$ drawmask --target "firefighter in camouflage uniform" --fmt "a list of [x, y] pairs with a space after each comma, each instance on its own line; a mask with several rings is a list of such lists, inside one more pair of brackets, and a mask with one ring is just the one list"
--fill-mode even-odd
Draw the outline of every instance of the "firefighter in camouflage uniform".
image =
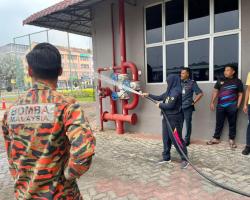
[[14, 189], [16, 199], [21, 200], [78, 200], [82, 199], [76, 180], [87, 171], [90, 167], [95, 147], [95, 139], [89, 125], [85, 119], [83, 111], [80, 105], [76, 103], [74, 99], [65, 97], [56, 91], [58, 76], [62, 75], [61, 56], [58, 50], [53, 46], [47, 43], [40, 43], [27, 56], [27, 61], [29, 66], [28, 73], [32, 77], [33, 87], [12, 106], [5, 113], [2, 126], [5, 143], [11, 174], [14, 179]]

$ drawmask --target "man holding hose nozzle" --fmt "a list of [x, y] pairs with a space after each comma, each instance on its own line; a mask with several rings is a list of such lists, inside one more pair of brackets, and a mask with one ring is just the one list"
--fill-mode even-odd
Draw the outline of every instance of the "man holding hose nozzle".
[[[176, 143], [177, 141], [183, 152], [187, 155], [187, 149], [185, 143], [182, 138], [182, 126], [183, 122], [182, 105], [182, 94], [181, 81], [178, 75], [169, 75], [167, 79], [167, 85], [168, 83], [167, 91], [159, 96], [154, 95], [147, 93], [142, 94], [143, 97], [149, 97], [154, 100], [158, 101], [162, 101], [162, 103], [157, 103], [157, 107], [159, 107], [166, 115], [170, 123], [171, 129], [167, 124], [166, 120], [163, 116], [162, 124], [162, 128], [163, 146], [164, 149], [162, 155], [163, 159], [159, 161], [159, 164], [168, 163], [166, 162], [171, 162], [171, 158], [170, 154], [172, 142], [180, 155], [182, 160], [181, 164], [181, 168], [183, 169], [187, 168], [189, 164], [181, 153]], [[173, 129], [175, 133], [171, 133]]]

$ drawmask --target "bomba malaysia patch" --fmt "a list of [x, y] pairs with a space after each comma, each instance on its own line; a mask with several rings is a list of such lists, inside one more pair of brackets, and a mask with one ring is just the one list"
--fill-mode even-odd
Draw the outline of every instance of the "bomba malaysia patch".
[[27, 105], [23, 105], [13, 106], [10, 110], [8, 116], [8, 124], [26, 124], [45, 123], [54, 123], [55, 119], [55, 104], [29, 104]]

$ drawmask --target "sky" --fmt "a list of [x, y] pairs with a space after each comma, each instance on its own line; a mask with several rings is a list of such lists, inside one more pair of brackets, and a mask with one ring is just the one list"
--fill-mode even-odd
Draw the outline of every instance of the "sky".
[[[59, 2], [63, 0], [0, 0], [0, 46], [13, 42], [13, 38], [16, 37], [40, 31], [46, 29], [29, 25], [23, 25], [22, 23], [24, 19], [25, 19], [34, 13], [46, 8]], [[70, 39], [71, 47], [86, 48], [91, 48], [91, 42], [90, 38], [76, 35], [70, 34]], [[57, 31], [50, 31], [49, 36], [50, 42], [56, 45], [60, 45], [67, 46], [67, 34]], [[45, 42], [46, 38], [46, 33], [42, 33], [32, 36], [32, 42]], [[28, 37], [17, 40], [17, 43], [24, 44], [28, 44]]]

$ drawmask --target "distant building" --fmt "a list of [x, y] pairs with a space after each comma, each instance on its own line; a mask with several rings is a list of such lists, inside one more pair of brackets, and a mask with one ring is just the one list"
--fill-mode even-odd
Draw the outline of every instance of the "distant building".
[[11, 43], [1, 46], [0, 47], [0, 55], [13, 55], [17, 54], [16, 55], [21, 57], [24, 56], [29, 49], [29, 46], [28, 45], [18, 44]]
[[57, 47], [60, 52], [62, 57], [62, 61], [63, 73], [61, 77], [59, 77], [59, 87], [70, 87], [73, 82], [77, 80], [78, 81], [84, 82], [84, 84], [92, 84], [92, 81], [88, 81], [88, 80], [92, 80], [94, 70], [92, 61], [93, 57], [91, 52], [85, 49], [73, 48], [69, 49], [64, 47], [58, 46]]
[[[70, 51], [67, 47], [57, 46], [56, 46], [60, 53], [62, 58], [62, 62], [63, 72], [62, 76], [59, 77], [58, 86], [60, 88], [68, 88], [76, 86], [80, 83], [81, 83], [86, 86], [91, 85], [92, 85], [93, 81], [92, 82], [94, 69], [93, 66], [93, 60], [92, 62], [93, 57], [91, 51], [89, 50], [77, 48], [70, 48]], [[29, 88], [31, 84], [31, 80], [28, 75], [27, 68], [28, 68], [27, 63], [25, 57], [23, 57], [23, 61], [25, 68], [25, 83]], [[32, 49], [36, 44], [37, 43], [32, 43]], [[25, 55], [28, 51], [26, 51]]]

